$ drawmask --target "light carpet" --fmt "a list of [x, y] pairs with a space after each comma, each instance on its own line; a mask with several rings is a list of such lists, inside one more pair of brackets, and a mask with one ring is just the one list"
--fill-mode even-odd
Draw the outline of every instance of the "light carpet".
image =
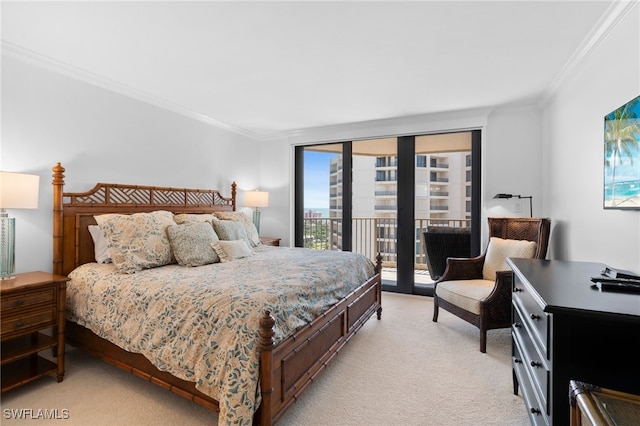
[[[476, 328], [441, 309], [437, 324], [432, 322], [433, 301], [430, 297], [403, 295], [384, 292], [382, 320], [370, 319], [321, 376], [289, 410], [278, 425], [340, 425], [509, 426], [530, 425], [522, 397], [513, 394], [511, 366], [511, 342], [509, 329], [493, 330], [488, 333], [486, 354], [479, 352], [479, 334]], [[3, 425], [57, 424], [64, 425], [217, 425], [217, 414], [194, 403], [77, 350], [67, 348], [65, 381], [58, 384], [53, 376], [40, 379], [4, 394], [1, 401]], [[49, 410], [58, 420], [13, 418], [19, 413], [33, 418], [43, 413], [37, 410]]]

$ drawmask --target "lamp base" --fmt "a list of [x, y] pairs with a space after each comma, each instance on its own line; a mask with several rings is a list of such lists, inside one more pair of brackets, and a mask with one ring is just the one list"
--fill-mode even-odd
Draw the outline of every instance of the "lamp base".
[[260, 211], [256, 208], [253, 212], [253, 222], [255, 226], [258, 233], [259, 235], [260, 231]]
[[15, 272], [15, 218], [4, 217], [0, 217], [0, 280], [6, 280], [15, 278], [14, 274]]

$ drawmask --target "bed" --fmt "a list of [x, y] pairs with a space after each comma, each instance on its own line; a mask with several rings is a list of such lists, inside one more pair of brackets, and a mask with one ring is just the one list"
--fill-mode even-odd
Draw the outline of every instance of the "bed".
[[[68, 311], [65, 335], [69, 344], [191, 400], [219, 412], [219, 424], [274, 424], [314, 381], [351, 338], [374, 313], [381, 319], [380, 255], [375, 264], [359, 255], [339, 252], [318, 252], [297, 248], [255, 246], [250, 256], [194, 267], [171, 264], [143, 269], [130, 274], [123, 273], [112, 264], [96, 263], [96, 245], [88, 229], [109, 216], [167, 213], [174, 217], [203, 217], [214, 214], [223, 218], [236, 212], [236, 185], [232, 183], [230, 198], [216, 190], [161, 187], [98, 183], [88, 192], [64, 192], [64, 169], [59, 162], [53, 169], [53, 273], [71, 277], [67, 290]], [[89, 307], [92, 299], [101, 301], [102, 307]], [[340, 272], [336, 266], [343, 261], [347, 272]], [[142, 311], [146, 317], [136, 317], [133, 311]], [[115, 307], [122, 302], [131, 302], [129, 306]], [[236, 345], [231, 348], [222, 345], [229, 341]], [[167, 335], [179, 339], [165, 342]], [[203, 322], [202, 318], [210, 318], [210, 324]], [[198, 317], [175, 317], [184, 314]]]

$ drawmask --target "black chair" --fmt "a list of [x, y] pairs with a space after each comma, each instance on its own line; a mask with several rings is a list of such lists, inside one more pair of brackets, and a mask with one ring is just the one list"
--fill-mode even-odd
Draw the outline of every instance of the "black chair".
[[443, 226], [428, 226], [427, 231], [423, 233], [425, 249], [426, 260], [430, 276], [433, 280], [437, 280], [444, 273], [446, 266], [446, 261], [448, 257], [466, 258], [470, 257], [470, 228]]

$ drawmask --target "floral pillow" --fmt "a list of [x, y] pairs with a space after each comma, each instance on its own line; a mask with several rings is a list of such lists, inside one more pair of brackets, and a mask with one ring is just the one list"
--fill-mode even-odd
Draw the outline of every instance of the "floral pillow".
[[167, 232], [173, 253], [179, 265], [184, 266], [190, 266], [194, 267], [219, 262], [220, 258], [210, 244], [218, 240], [218, 237], [214, 231], [211, 224], [206, 222], [187, 222], [180, 225], [172, 225], [167, 228]]
[[227, 220], [238, 221], [242, 223], [245, 229], [250, 247], [257, 247], [260, 243], [260, 238], [257, 229], [254, 224], [252, 220], [247, 215], [242, 212], [231, 212], [225, 211], [223, 212], [215, 212], [214, 214], [218, 219], [223, 220]]
[[197, 214], [181, 213], [174, 216], [174, 220], [177, 224], [181, 224], [191, 222], [205, 222], [212, 223], [215, 217], [211, 214]]
[[175, 224], [172, 213], [167, 211], [158, 211], [150, 213], [137, 213], [129, 215], [115, 214], [107, 214], [94, 216], [104, 234], [114, 264], [122, 273], [134, 273], [141, 270], [175, 263], [167, 233], [167, 228]]
[[220, 240], [225, 240], [225, 241], [242, 239], [248, 244], [250, 244], [244, 225], [241, 222], [232, 220], [220, 220], [216, 218], [213, 222], [213, 228]]
[[211, 243], [212, 248], [216, 251], [222, 263], [230, 262], [236, 259], [248, 257], [253, 255], [251, 248], [247, 244], [245, 240], [240, 239], [240, 240], [227, 241], [221, 240]]

